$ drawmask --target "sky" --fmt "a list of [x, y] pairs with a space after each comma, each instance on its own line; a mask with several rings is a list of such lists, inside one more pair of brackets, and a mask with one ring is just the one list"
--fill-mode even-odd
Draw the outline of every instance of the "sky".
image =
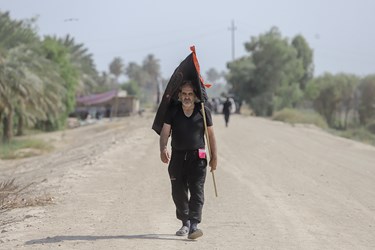
[[[274, 26], [278, 27], [283, 37], [291, 39], [297, 35], [302, 35], [314, 52], [315, 77], [329, 71], [334, 74], [343, 72], [363, 76], [375, 73], [375, 1], [371, 0], [264, 0], [260, 1], [246, 0], [192, 0], [188, 1], [168, 0], [34, 0], [0, 0], [0, 11], [9, 11], [12, 19], [25, 19], [38, 16], [37, 26], [39, 35], [55, 35], [61, 38], [70, 33], [77, 43], [83, 43], [90, 52], [99, 71], [108, 71], [108, 66], [114, 57], [121, 57], [126, 65], [130, 62], [141, 64], [148, 54], [152, 54], [160, 61], [162, 77], [168, 79], [179, 64], [190, 52], [189, 46], [195, 45], [202, 76], [211, 68], [221, 71], [227, 70], [226, 66], [232, 59], [232, 46], [234, 46], [234, 58], [248, 55], [243, 45], [250, 41], [251, 37], [266, 33]], [[235, 26], [234, 41], [232, 45], [232, 33], [230, 29], [233, 20]]]

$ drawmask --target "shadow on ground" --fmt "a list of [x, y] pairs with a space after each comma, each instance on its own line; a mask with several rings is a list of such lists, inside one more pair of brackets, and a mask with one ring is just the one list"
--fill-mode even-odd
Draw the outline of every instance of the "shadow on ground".
[[79, 235], [75, 236], [71, 235], [61, 236], [48, 237], [40, 239], [30, 240], [25, 242], [25, 245], [33, 245], [42, 244], [55, 243], [67, 241], [95, 241], [99, 240], [118, 239], [144, 239], [161, 240], [184, 241], [192, 241], [185, 238], [177, 238], [178, 236], [171, 234], [142, 234], [140, 235], [127, 235], [105, 236], [101, 236], [83, 235]]

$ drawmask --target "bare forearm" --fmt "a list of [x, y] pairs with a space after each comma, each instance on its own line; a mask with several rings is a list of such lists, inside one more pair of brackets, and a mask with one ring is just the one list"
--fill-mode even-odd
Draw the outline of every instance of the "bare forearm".
[[167, 148], [168, 138], [170, 136], [164, 135], [163, 132], [160, 136], [159, 144], [160, 148], [160, 152], [161, 152], [165, 149]]
[[165, 149], [167, 149], [168, 140], [170, 135], [171, 129], [170, 125], [166, 124], [164, 124], [162, 130], [160, 134], [159, 144], [160, 148], [160, 152], [161, 152]]
[[210, 147], [210, 160], [209, 164], [211, 168], [211, 172], [215, 170], [216, 170], [217, 164], [217, 152], [216, 141], [214, 133], [212, 126], [210, 127], [208, 127], [208, 134]]
[[210, 138], [210, 142], [211, 158], [217, 158], [217, 149], [215, 136], [209, 136]]
[[216, 140], [213, 129], [212, 127], [208, 129], [208, 133], [210, 145], [210, 151], [211, 149], [210, 155], [211, 153], [211, 158], [217, 158], [217, 149]]
[[160, 134], [159, 144], [160, 148], [160, 153], [161, 161], [164, 163], [168, 163], [170, 159], [170, 156], [168, 151], [167, 148], [168, 139], [170, 134], [171, 129], [170, 125], [166, 124], [164, 124], [162, 130]]

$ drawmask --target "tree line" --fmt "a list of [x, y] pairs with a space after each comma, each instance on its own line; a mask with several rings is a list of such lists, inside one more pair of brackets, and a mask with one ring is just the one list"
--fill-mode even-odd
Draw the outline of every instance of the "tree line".
[[[104, 71], [99, 73], [94, 63], [93, 56], [83, 44], [78, 43], [69, 35], [61, 38], [54, 36], [46, 36], [42, 38], [37, 34], [36, 18], [21, 20], [15, 20], [11, 18], [9, 12], [0, 12], [0, 130], [1, 142], [6, 143], [11, 141], [14, 135], [24, 135], [24, 127], [32, 127], [45, 131], [51, 131], [60, 129], [64, 127], [69, 114], [74, 111], [77, 96], [107, 91], [115, 89], [126, 89], [130, 95], [137, 95], [145, 104], [154, 98], [156, 91], [161, 89], [156, 83], [161, 82], [159, 61], [152, 55], [147, 55], [141, 66], [131, 61], [126, 67], [120, 57], [115, 57], [109, 65], [108, 72]], [[127, 75], [128, 81], [119, 82], [120, 75]]]
[[267, 32], [256, 37], [251, 37], [250, 41], [245, 43], [246, 55], [234, 61], [227, 64], [229, 71], [226, 77], [231, 86], [231, 92], [250, 105], [257, 116], [271, 116], [276, 112], [288, 108], [307, 110], [312, 109], [319, 113], [327, 122], [330, 127], [337, 129], [347, 129], [348, 127], [365, 126], [375, 127], [375, 74], [362, 77], [346, 73], [332, 74], [327, 72], [320, 76], [314, 77], [313, 51], [309, 46], [305, 38], [301, 35], [297, 35], [291, 39], [282, 36], [278, 28], [274, 27]]
[[[68, 35], [64, 37], [48, 36], [41, 37], [37, 34], [36, 19], [18, 20], [11, 19], [9, 12], [0, 12], [0, 134], [3, 142], [9, 142], [15, 135], [23, 135], [25, 127], [32, 127], [45, 131], [51, 131], [63, 128], [70, 113], [74, 111], [76, 96], [102, 92], [115, 89], [124, 89], [131, 95], [137, 96], [143, 105], [156, 105], [168, 80], [161, 78], [160, 61], [151, 54], [145, 57], [141, 64], [134, 62], [125, 63], [121, 57], [115, 57], [108, 66], [108, 71], [98, 72], [93, 60], [93, 56], [83, 44], [76, 42], [74, 38]], [[206, 81], [214, 83], [223, 77], [227, 80], [231, 94], [244, 101], [260, 116], [272, 116], [275, 112], [288, 108], [306, 110], [313, 109], [323, 117], [332, 128], [345, 129], [349, 126], [375, 126], [375, 74], [362, 77], [346, 73], [334, 74], [326, 73], [320, 76], [314, 77], [313, 51], [303, 36], [299, 34], [291, 39], [282, 36], [278, 28], [274, 27], [267, 32], [256, 37], [251, 37], [250, 41], [245, 43], [246, 55], [227, 64], [228, 71], [219, 73], [214, 69], [209, 69], [206, 74]]]

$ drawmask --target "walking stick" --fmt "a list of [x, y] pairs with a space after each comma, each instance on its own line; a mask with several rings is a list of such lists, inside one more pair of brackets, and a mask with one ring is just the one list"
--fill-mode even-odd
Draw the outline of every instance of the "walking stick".
[[[205, 131], [206, 139], [208, 146], [209, 153], [210, 157], [210, 160], [212, 157], [211, 146], [208, 133], [206, 118], [204, 104], [204, 100], [203, 96], [202, 87], [201, 85], [203, 85], [203, 90], [205, 87], [203, 84], [203, 81], [200, 76], [200, 69], [197, 57], [196, 58], [195, 46], [191, 46], [190, 48], [192, 52], [193, 58], [193, 62], [196, 74], [196, 76], [199, 92], [200, 93], [199, 97], [201, 101], [201, 106], [203, 118], [204, 127]], [[215, 179], [214, 170], [212, 170], [211, 173], [213, 178], [213, 182], [214, 186], [215, 196], [218, 197], [216, 183]]]
[[[211, 150], [210, 140], [209, 139], [207, 126], [206, 117], [205, 113], [204, 102], [201, 102], [202, 113], [204, 122], [205, 131], [206, 139], [208, 147], [209, 155], [210, 153], [210, 159], [212, 155]], [[218, 197], [217, 189], [216, 184], [214, 172], [214, 170], [212, 170], [211, 173], [213, 178], [213, 182], [214, 186], [215, 196]]]

